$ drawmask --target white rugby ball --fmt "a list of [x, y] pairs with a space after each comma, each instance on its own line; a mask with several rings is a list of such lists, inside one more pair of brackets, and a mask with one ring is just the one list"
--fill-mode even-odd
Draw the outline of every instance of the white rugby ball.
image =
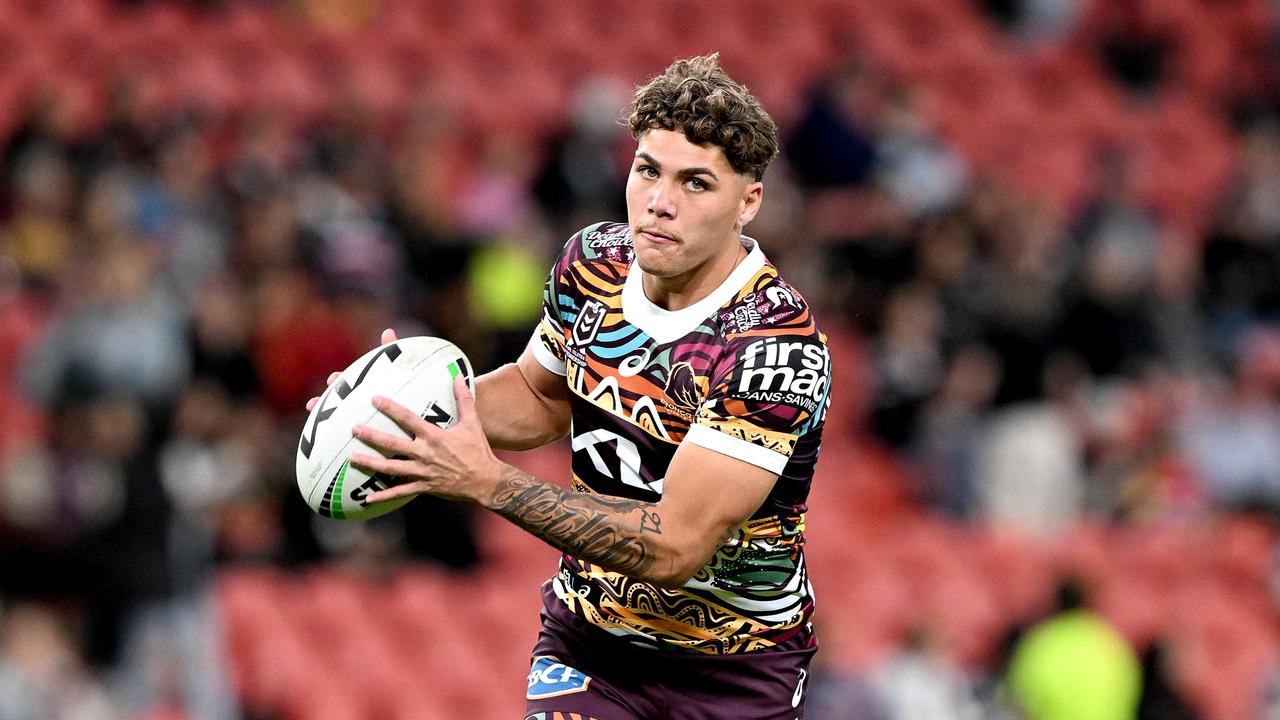
[[454, 344], [436, 337], [408, 337], [374, 348], [349, 366], [318, 400], [303, 428], [296, 456], [296, 476], [300, 492], [312, 510], [325, 517], [348, 520], [363, 520], [383, 515], [405, 505], [410, 497], [371, 505], [366, 501], [369, 493], [389, 487], [385, 477], [368, 473], [350, 465], [349, 456], [354, 453], [377, 455], [381, 453], [351, 435], [352, 426], [361, 424], [402, 437], [409, 437], [391, 419], [377, 411], [370, 402], [375, 395], [390, 398], [440, 427], [451, 427], [458, 419], [452, 380], [460, 374], [473, 389], [472, 369], [464, 354]]

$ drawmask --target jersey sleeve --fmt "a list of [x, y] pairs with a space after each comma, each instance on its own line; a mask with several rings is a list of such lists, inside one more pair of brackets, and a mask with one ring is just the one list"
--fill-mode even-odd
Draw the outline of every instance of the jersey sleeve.
[[741, 335], [731, 342], [711, 375], [708, 392], [685, 439], [695, 444], [742, 460], [780, 475], [795, 450], [799, 438], [822, 423], [827, 409], [831, 370], [829, 353], [823, 338], [816, 331], [811, 334], [783, 335]]
[[544, 287], [541, 319], [534, 331], [529, 346], [535, 358], [546, 369], [558, 375], [566, 376], [566, 328], [571, 327], [577, 311], [577, 304], [568, 279], [568, 270], [573, 261], [576, 249], [581, 247], [581, 231], [569, 239], [553, 264]]

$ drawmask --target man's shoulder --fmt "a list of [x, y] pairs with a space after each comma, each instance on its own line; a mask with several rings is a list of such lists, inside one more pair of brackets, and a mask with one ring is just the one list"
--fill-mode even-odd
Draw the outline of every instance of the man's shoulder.
[[788, 335], [810, 337], [817, 342], [824, 342], [808, 302], [801, 292], [784, 280], [772, 264], [766, 263], [720, 312], [726, 339], [745, 339], [751, 336], [767, 336]]

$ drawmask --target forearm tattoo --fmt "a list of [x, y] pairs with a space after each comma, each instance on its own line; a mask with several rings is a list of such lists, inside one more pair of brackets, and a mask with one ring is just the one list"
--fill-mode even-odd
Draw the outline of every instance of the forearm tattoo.
[[656, 550], [646, 535], [661, 535], [661, 520], [653, 503], [577, 492], [544, 481], [508, 465], [503, 469], [498, 487], [490, 498], [491, 509], [560, 550], [578, 558], [633, 577], [643, 577], [657, 561]]

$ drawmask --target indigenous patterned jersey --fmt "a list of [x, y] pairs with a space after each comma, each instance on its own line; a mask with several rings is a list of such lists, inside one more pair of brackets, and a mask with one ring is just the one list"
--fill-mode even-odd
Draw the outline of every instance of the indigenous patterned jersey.
[[657, 502], [668, 466], [680, 442], [692, 442], [772, 471], [779, 476], [767, 499], [686, 585], [675, 590], [659, 588], [564, 554], [553, 585], [561, 604], [547, 609], [558, 614], [568, 612], [606, 631], [644, 645], [720, 654], [763, 650], [808, 633], [813, 604], [803, 553], [806, 501], [816, 463], [828, 401], [830, 362], [827, 347], [803, 298], [782, 280], [752, 238], [741, 238], [749, 254], [709, 297], [676, 312], [652, 304], [643, 291], [641, 270], [633, 270], [634, 250], [628, 224], [602, 223], [584, 229], [570, 240], [553, 268], [546, 287], [543, 318], [530, 345], [541, 365], [564, 377], [571, 390], [573, 485], [577, 490]]

